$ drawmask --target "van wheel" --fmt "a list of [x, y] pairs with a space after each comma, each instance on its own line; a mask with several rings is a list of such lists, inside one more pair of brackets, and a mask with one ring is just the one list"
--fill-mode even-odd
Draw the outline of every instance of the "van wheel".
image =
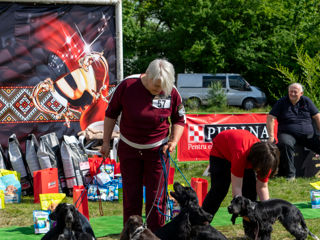
[[201, 104], [199, 99], [197, 98], [191, 98], [187, 100], [187, 106], [192, 109], [197, 109], [199, 108]]
[[255, 107], [255, 100], [251, 98], [246, 99], [244, 100], [242, 105], [245, 110], [250, 110]]

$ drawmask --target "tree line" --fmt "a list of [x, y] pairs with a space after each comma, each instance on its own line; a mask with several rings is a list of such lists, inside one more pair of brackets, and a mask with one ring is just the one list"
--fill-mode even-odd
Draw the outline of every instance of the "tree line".
[[295, 81], [301, 82], [305, 87], [305, 94], [311, 97], [320, 108], [320, 101], [315, 101], [320, 88], [319, 84], [320, 78], [319, 59], [320, 51], [320, 0], [179, 0], [123, 0], [124, 75], [144, 72], [149, 62], [155, 58], [166, 57], [175, 67], [176, 73], [226, 73], [240, 73], [251, 84], [259, 87], [267, 94], [269, 103], [273, 103], [277, 98], [286, 94], [288, 83]]

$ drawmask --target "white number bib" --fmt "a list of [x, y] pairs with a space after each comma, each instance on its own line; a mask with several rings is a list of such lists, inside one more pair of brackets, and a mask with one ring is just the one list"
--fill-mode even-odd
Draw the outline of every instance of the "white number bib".
[[170, 108], [171, 103], [171, 99], [159, 98], [155, 98], [154, 100], [153, 98], [152, 105], [153, 107], [158, 108], [162, 108], [166, 109]]

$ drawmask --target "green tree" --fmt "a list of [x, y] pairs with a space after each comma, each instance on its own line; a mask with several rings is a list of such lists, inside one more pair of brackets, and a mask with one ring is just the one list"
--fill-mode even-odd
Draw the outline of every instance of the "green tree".
[[282, 77], [284, 82], [288, 85], [292, 83], [297, 82], [301, 83], [304, 87], [304, 95], [308, 96], [315, 104], [320, 109], [320, 101], [319, 97], [320, 87], [320, 51], [314, 57], [310, 57], [308, 53], [304, 49], [302, 45], [300, 48], [297, 48], [297, 54], [295, 59], [300, 68], [298, 73], [280, 64], [273, 68], [280, 73], [280, 77]]
[[270, 66], [280, 64], [296, 71], [300, 69], [298, 63], [291, 57], [296, 55], [295, 44], [303, 45], [311, 57], [315, 56], [320, 46], [320, 16], [319, 12], [320, 0], [193, 0], [123, 0], [123, 6], [128, 10], [124, 10], [124, 41], [125, 75], [144, 71], [150, 61], [157, 57], [165, 57], [174, 64], [177, 73], [186, 72], [233, 72], [242, 74], [250, 83], [259, 87], [269, 94], [270, 99], [275, 100], [272, 94], [275, 89], [286, 89], [287, 85]]
[[209, 90], [209, 93], [208, 102], [210, 106], [216, 106], [222, 108], [226, 107], [227, 103], [227, 99], [225, 91], [223, 90], [221, 82], [217, 81], [212, 83]]

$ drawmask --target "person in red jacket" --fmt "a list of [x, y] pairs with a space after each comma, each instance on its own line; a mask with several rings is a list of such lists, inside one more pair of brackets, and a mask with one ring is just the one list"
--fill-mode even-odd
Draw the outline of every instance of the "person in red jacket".
[[[183, 132], [185, 121], [185, 113], [181, 97], [174, 85], [174, 69], [171, 63], [162, 59], [156, 59], [149, 64], [145, 74], [129, 76], [119, 84], [113, 94], [108, 106], [104, 123], [104, 141], [100, 152], [105, 156], [109, 156], [111, 134], [117, 119], [121, 113], [120, 124], [120, 140], [118, 148], [118, 154], [120, 162], [120, 167], [123, 183], [123, 205], [124, 225], [131, 215], [142, 215], [143, 184], [145, 185], [146, 193], [146, 206], [147, 226], [154, 232], [166, 222], [164, 217], [166, 201], [163, 187], [164, 179], [164, 174], [160, 154], [166, 154], [166, 151], [172, 152], [175, 148]], [[157, 211], [159, 206], [161, 212]]]
[[232, 196], [241, 195], [253, 201], [257, 201], [257, 194], [261, 201], [269, 199], [268, 179], [276, 174], [279, 162], [280, 153], [277, 147], [274, 143], [266, 142], [262, 142], [253, 134], [246, 130], [225, 130], [218, 134], [213, 140], [212, 150], [210, 154], [210, 167], [211, 187], [204, 201], [202, 206], [204, 210], [215, 215], [228, 192], [230, 182], [232, 186]]

